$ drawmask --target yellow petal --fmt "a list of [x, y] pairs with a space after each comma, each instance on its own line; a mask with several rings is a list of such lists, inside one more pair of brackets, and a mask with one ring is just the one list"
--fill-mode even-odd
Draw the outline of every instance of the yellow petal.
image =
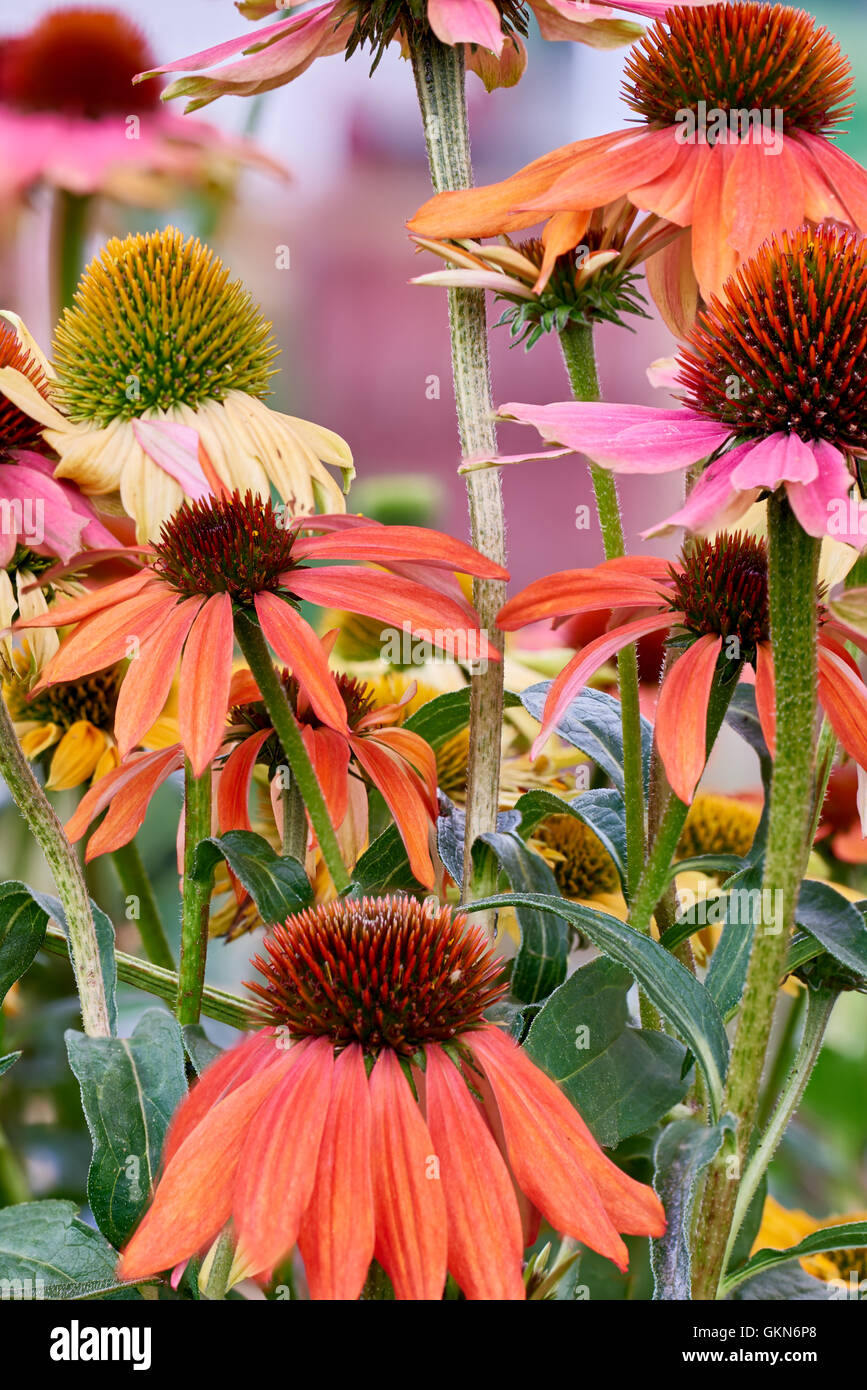
[[79, 720], [71, 725], [61, 740], [52, 758], [50, 774], [45, 785], [52, 790], [64, 790], [76, 787], [91, 778], [108, 743], [107, 735], [86, 720]]
[[92, 781], [94, 784], [120, 764], [120, 756], [117, 747], [112, 743], [107, 743], [105, 750], [100, 757], [93, 774]]
[[0, 371], [0, 392], [22, 411], [42, 425], [56, 431], [65, 433], [70, 427], [68, 420], [49, 403], [27, 377], [11, 367], [2, 367]]
[[30, 357], [38, 364], [46, 377], [52, 380], [56, 375], [52, 365], [28, 330], [24, 322], [18, 314], [10, 310], [0, 310], [0, 317], [9, 322], [15, 330], [17, 336]]
[[28, 759], [34, 759], [47, 749], [54, 745], [61, 738], [63, 731], [61, 726], [51, 723], [25, 726], [26, 731], [20, 737], [22, 750]]

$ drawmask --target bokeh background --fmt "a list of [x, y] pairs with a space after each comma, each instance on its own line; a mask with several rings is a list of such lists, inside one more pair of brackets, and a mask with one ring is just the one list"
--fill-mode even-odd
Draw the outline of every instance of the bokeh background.
[[[274, 402], [280, 409], [322, 423], [350, 440], [359, 472], [350, 507], [427, 520], [464, 537], [467, 533], [465, 493], [459, 478], [444, 292], [407, 283], [433, 263], [413, 253], [403, 222], [430, 193], [411, 70], [390, 50], [371, 82], [366, 55], [318, 61], [299, 81], [252, 102], [225, 97], [202, 114], [227, 132], [250, 135], [292, 172], [288, 181], [245, 170], [225, 198], [183, 197], [169, 208], [142, 209], [101, 201], [95, 209], [87, 252], [94, 253], [106, 236], [174, 223], [207, 238], [272, 318], [282, 352]], [[61, 1033], [77, 1021], [66, 965], [40, 956], [4, 1018], [0, 1052], [22, 1047], [25, 1057], [0, 1084], [0, 1202], [12, 1199], [17, 1189], [6, 1141], [24, 1158], [25, 1184], [34, 1195], [83, 1199], [89, 1149], [76, 1086], [66, 1067]], [[619, 97], [622, 53], [598, 53], [579, 45], [544, 43], [532, 32], [528, 72], [518, 89], [489, 95], [470, 77], [473, 146], [478, 182], [499, 179], [554, 146], [618, 127], [629, 116]], [[838, 1007], [824, 1054], [774, 1168], [774, 1188], [781, 1200], [821, 1215], [867, 1205], [867, 999], [848, 995]], [[598, 533], [575, 528], [576, 507], [593, 502], [586, 466], [567, 458], [504, 471], [510, 566], [516, 587], [554, 569], [594, 563], [603, 557]], [[50, 190], [37, 188], [20, 206], [3, 208], [0, 217], [0, 303], [22, 314], [43, 346], [50, 345]], [[139, 24], [157, 61], [167, 61], [242, 33], [246, 24], [226, 0], [119, 0], [116, 7]], [[607, 399], [663, 404], [665, 399], [646, 381], [647, 366], [675, 349], [668, 332], [654, 315], [630, 333], [603, 325], [598, 334], [601, 379]], [[569, 391], [556, 341], [543, 341], [530, 353], [510, 345], [506, 328], [491, 331], [495, 401], [564, 399]], [[819, 0], [808, 8], [837, 34], [855, 69], [860, 103], [842, 146], [867, 161], [867, 31], [864, 0]], [[676, 502], [679, 479], [626, 479], [622, 490], [629, 548], [674, 554], [676, 537], [643, 543], [637, 533]], [[176, 884], [172, 834], [180, 794], [168, 786], [154, 807], [141, 844], [170, 917]], [[0, 813], [3, 875], [48, 881], [9, 802]], [[753, 757], [732, 735], [714, 759], [710, 781], [728, 790], [749, 787], [758, 777]], [[209, 970], [215, 982], [236, 985], [244, 976], [250, 941], [214, 947]], [[2, 1], [0, 39], [29, 27], [52, 7], [47, 0]], [[110, 865], [96, 865], [93, 891], [116, 915], [123, 946], [122, 902]], [[530, 447], [530, 433], [511, 425], [500, 432], [507, 453]], [[124, 995], [125, 1027], [143, 1007], [140, 996]], [[229, 1031], [209, 1023], [211, 1036], [223, 1043]], [[439, 378], [440, 398], [431, 400], [430, 377]]]

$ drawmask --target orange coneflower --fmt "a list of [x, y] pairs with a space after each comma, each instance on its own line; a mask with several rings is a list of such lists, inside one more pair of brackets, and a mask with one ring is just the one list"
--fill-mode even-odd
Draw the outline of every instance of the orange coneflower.
[[[346, 712], [318, 636], [298, 612], [299, 600], [366, 614], [400, 629], [404, 626], [451, 653], [472, 648], [474, 659], [494, 657], [469, 605], [452, 597], [455, 570], [489, 578], [505, 578], [507, 573], [464, 543], [424, 528], [357, 523], [357, 518], [300, 518], [288, 524], [268, 500], [235, 494], [187, 503], [163, 526], [159, 542], [134, 552], [145, 560], [133, 575], [18, 623], [23, 627], [76, 627], [46, 666], [35, 691], [96, 671], [125, 658], [132, 658], [121, 683], [114, 727], [121, 758], [136, 747], [163, 707], [179, 662], [179, 738], [196, 775], [202, 775], [222, 742], [231, 681], [235, 613], [249, 612], [280, 661], [289, 666], [318, 717], [337, 730], [348, 731]], [[356, 561], [352, 564], [310, 566], [314, 560]], [[323, 529], [321, 536], [300, 535], [300, 526]], [[361, 568], [367, 560], [396, 573]]]
[[[653, 556], [609, 560], [595, 567], [558, 573], [536, 581], [507, 602], [499, 614], [498, 626], [509, 631], [543, 619], [590, 612], [620, 613], [618, 623], [583, 647], [555, 679], [547, 695], [541, 729], [533, 752], [545, 742], [570, 704], [592, 676], [614, 654], [647, 633], [666, 631], [670, 645], [685, 649], [664, 677], [657, 704], [655, 738], [670, 784], [681, 801], [690, 802], [705, 765], [709, 697], [715, 680], [738, 676], [743, 665], [754, 667], [758, 716], [770, 751], [775, 748], [775, 684], [769, 625], [767, 548], [764, 541], [725, 532], [714, 540], [697, 543], [674, 565]], [[820, 606], [818, 662], [818, 699], [843, 747], [863, 769], [867, 769], [867, 691], [858, 667], [843, 645], [850, 641], [867, 651], [866, 637]]]
[[[429, 850], [430, 832], [437, 819], [437, 761], [432, 749], [421, 736], [397, 726], [414, 685], [400, 703], [380, 706], [375, 703], [375, 691], [363, 681], [340, 673], [334, 678], [346, 711], [346, 729], [338, 729], [318, 716], [304, 690], [289, 672], [283, 671], [282, 681], [336, 830], [350, 821], [354, 862], [367, 840], [368, 810], [364, 776], [381, 792], [407, 849], [411, 869], [421, 884], [432, 888], [435, 876]], [[221, 830], [251, 829], [248, 807], [251, 780], [256, 761], [264, 761], [274, 773], [287, 760], [251, 672], [242, 670], [232, 680], [227, 742], [235, 744], [221, 771], [218, 794], [218, 814]]]
[[469, 1299], [522, 1299], [520, 1192], [551, 1224], [625, 1268], [629, 1257], [620, 1233], [659, 1235], [666, 1229], [662, 1206], [652, 1190], [628, 1177], [606, 1157], [569, 1101], [519, 1047], [484, 1019], [484, 1011], [506, 992], [502, 969], [479, 929], [467, 928], [465, 915], [407, 898], [344, 899], [292, 917], [266, 941], [267, 959], [254, 960], [264, 979], [252, 987], [266, 1007], [267, 1026], [216, 1061], [179, 1108], [168, 1134], [164, 1168], [152, 1205], [122, 1256], [119, 1273], [135, 1281], [173, 1267], [210, 1244], [231, 1216], [238, 1237], [237, 1268], [266, 1276], [298, 1242], [312, 1299], [358, 1299], [374, 1257], [387, 1271], [398, 1299], [440, 1299], [448, 1269]]
[[[422, 237], [481, 237], [511, 232], [551, 218], [546, 234], [561, 252], [582, 242], [587, 211], [626, 195], [634, 205], [691, 230], [692, 267], [704, 299], [718, 292], [741, 259], [752, 254], [768, 236], [807, 221], [830, 219], [867, 229], [867, 172], [832, 141], [852, 107], [852, 72], [834, 37], [805, 12], [774, 4], [741, 0], [702, 7], [673, 7], [646, 32], [627, 57], [624, 96], [641, 124], [564, 146], [544, 156], [501, 183], [469, 191], [442, 193], [424, 205], [408, 225]], [[683, 276], [683, 242], [674, 242], [649, 264], [649, 285], [663, 308]]]

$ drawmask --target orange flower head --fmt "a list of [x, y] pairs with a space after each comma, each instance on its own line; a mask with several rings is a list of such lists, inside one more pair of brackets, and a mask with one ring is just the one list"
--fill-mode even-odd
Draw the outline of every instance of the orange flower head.
[[773, 3], [728, 3], [691, 8], [677, 5], [656, 22], [631, 49], [625, 65], [624, 100], [652, 127], [672, 126], [685, 110], [698, 115], [700, 101], [706, 102], [706, 110], [783, 109], [785, 125], [825, 137], [838, 129], [854, 110], [852, 72], [835, 38], [804, 11], [782, 9]]
[[661, 1235], [665, 1215], [654, 1191], [632, 1179], [607, 1158], [566, 1096], [483, 1012], [506, 991], [502, 967], [477, 929], [467, 929], [465, 914], [402, 897], [343, 899], [290, 918], [267, 942], [268, 960], [255, 961], [266, 982], [252, 986], [272, 1021], [214, 1062], [179, 1108], [167, 1137], [164, 1169], [151, 1206], [121, 1258], [120, 1275], [133, 1281], [169, 1268], [210, 1244], [231, 1216], [237, 1234], [237, 1270], [268, 1275], [298, 1241], [312, 1299], [358, 1299], [374, 1256], [389, 1276], [397, 1299], [440, 1300], [449, 1271], [469, 1300], [520, 1300], [526, 1296], [521, 1270], [523, 1249], [537, 1238], [540, 1217], [625, 1268], [629, 1254], [620, 1234]]
[[355, 1041], [375, 1056], [385, 1047], [408, 1059], [429, 1043], [446, 1043], [482, 1025], [484, 1011], [508, 992], [501, 962], [492, 956], [483, 931], [466, 927], [466, 915], [408, 898], [363, 899], [332, 902], [303, 912], [276, 927], [265, 942], [268, 958], [256, 957], [254, 963], [266, 982], [247, 985], [266, 1005], [268, 1023], [287, 1026], [294, 1037], [328, 1037], [339, 1047]]
[[727, 282], [725, 295], [700, 314], [680, 357], [680, 381], [686, 388], [685, 402], [691, 409], [730, 427], [739, 440], [761, 438], [778, 431], [827, 442], [849, 453], [867, 453], [867, 239], [833, 224], [774, 236]]
[[[22, 448], [29, 449], [41, 442], [41, 425], [0, 392], [0, 457], [6, 456], [10, 450]], [[41, 367], [28, 351], [11, 325], [0, 317], [0, 368], [11, 368], [24, 375], [44, 397], [47, 386], [46, 379]]]
[[154, 64], [147, 42], [136, 26], [114, 9], [75, 7], [52, 9], [27, 35], [7, 41], [0, 62], [0, 99], [24, 110], [57, 112], [94, 119], [104, 115], [158, 107], [161, 93], [157, 85], [139, 91], [133, 100], [131, 82], [136, 73]]
[[154, 569], [181, 595], [188, 597], [226, 593], [239, 604], [250, 605], [256, 594], [280, 589], [280, 576], [296, 567], [291, 557], [295, 533], [284, 525], [282, 512], [276, 511], [271, 502], [247, 492], [243, 498], [236, 490], [232, 495], [184, 503], [176, 514], [163, 524], [160, 539], [154, 546]]
[[670, 572], [673, 583], [672, 610], [678, 612], [683, 626], [697, 638], [709, 635], [724, 638], [737, 637], [742, 658], [749, 661], [754, 657], [757, 644], [769, 640], [769, 614], [767, 549], [764, 540], [737, 533], [723, 533], [714, 540], [701, 539], [684, 552], [677, 567], [672, 566]]

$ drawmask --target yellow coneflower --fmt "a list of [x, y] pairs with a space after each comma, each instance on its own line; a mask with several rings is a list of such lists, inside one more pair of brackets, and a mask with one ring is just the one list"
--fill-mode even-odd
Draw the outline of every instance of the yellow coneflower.
[[[295, 514], [344, 511], [343, 493], [325, 465], [341, 470], [345, 487], [354, 475], [351, 452], [342, 437], [318, 425], [274, 411], [264, 403], [277, 351], [269, 325], [249, 294], [208, 247], [170, 226], [161, 231], [111, 239], [83, 274], [72, 307], [65, 311], [56, 331], [49, 403], [22, 374], [7, 368], [0, 373], [0, 390], [44, 427], [44, 437], [61, 458], [55, 476], [73, 479], [86, 494], [120, 498], [124, 510], [135, 519], [138, 541], [153, 540], [187, 495], [204, 496], [214, 482], [267, 498], [273, 485]], [[196, 430], [200, 457], [179, 459], [168, 444], [158, 450], [146, 429], [153, 423]]]
[[677, 858], [682, 859], [706, 855], [729, 854], [744, 857], [751, 848], [761, 817], [761, 806], [742, 799], [713, 793], [699, 793], [692, 804], [677, 849]]
[[[814, 1218], [803, 1210], [785, 1208], [769, 1194], [764, 1205], [761, 1225], [751, 1253], [767, 1248], [780, 1250], [790, 1248], [818, 1230], [845, 1223], [867, 1220], [867, 1211], [859, 1210], [842, 1215]], [[854, 1274], [859, 1281], [867, 1279], [867, 1247], [824, 1252], [803, 1258], [799, 1263], [807, 1273], [825, 1282], [846, 1281]]]

